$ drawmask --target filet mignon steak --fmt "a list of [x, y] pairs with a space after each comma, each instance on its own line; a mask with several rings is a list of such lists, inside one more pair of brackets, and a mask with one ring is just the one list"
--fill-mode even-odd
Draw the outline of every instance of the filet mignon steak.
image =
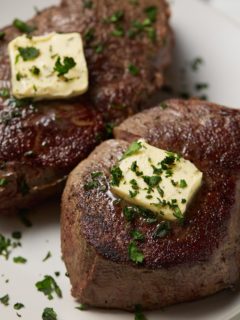
[[[164, 0], [140, 0], [136, 6], [127, 0], [120, 1], [110, 0], [93, 1], [75, 0], [65, 0], [57, 7], [51, 7], [37, 14], [28, 24], [37, 28], [32, 34], [38, 35], [54, 31], [59, 32], [80, 32], [83, 36], [86, 57], [90, 75], [90, 87], [88, 93], [82, 97], [67, 101], [44, 102], [34, 103], [33, 107], [29, 101], [17, 101], [11, 98], [7, 99], [0, 98], [0, 178], [3, 182], [0, 187], [0, 212], [30, 205], [62, 188], [62, 182], [71, 169], [90, 152], [103, 137], [106, 123], [117, 123], [138, 110], [141, 105], [146, 101], [148, 96], [157, 90], [163, 84], [163, 72], [170, 59], [170, 53], [172, 38], [168, 23], [169, 9]], [[13, 26], [4, 29], [5, 37], [1, 42], [0, 51], [0, 88], [10, 88], [10, 68], [6, 44], [21, 33]]]
[[[98, 146], [90, 156], [76, 167], [70, 175], [62, 199], [61, 233], [63, 257], [69, 274], [72, 287], [72, 294], [82, 302], [94, 306], [132, 310], [137, 303], [147, 310], [185, 301], [189, 301], [212, 294], [224, 288], [232, 287], [239, 279], [240, 257], [240, 208], [239, 204], [240, 190], [239, 178], [240, 170], [240, 111], [197, 100], [170, 100], [154, 108], [132, 116], [115, 129], [116, 140], [109, 140]], [[160, 148], [176, 152], [194, 163], [203, 173], [203, 184], [187, 211], [184, 224], [172, 223], [169, 232], [156, 238], [156, 231], [160, 222], [147, 223], [150, 221], [138, 215], [132, 222], [127, 222], [123, 212], [123, 203], [116, 200], [108, 186], [110, 169], [122, 155], [131, 141], [141, 138], [145, 138], [148, 143]], [[132, 230], [138, 230], [145, 235], [145, 241], [139, 241], [138, 245], [144, 256], [143, 264], [136, 264], [129, 259], [128, 251]], [[92, 190], [84, 186], [91, 180], [92, 172], [104, 172], [99, 181]]]

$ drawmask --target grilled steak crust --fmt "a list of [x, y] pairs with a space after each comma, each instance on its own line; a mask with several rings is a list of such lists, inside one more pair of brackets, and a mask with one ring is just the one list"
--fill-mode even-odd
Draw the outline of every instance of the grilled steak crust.
[[[197, 299], [234, 285], [239, 279], [240, 255], [240, 237], [238, 232], [240, 225], [240, 207], [239, 203], [240, 189], [239, 177], [240, 165], [240, 111], [197, 100], [170, 100], [162, 105], [138, 114], [128, 119], [115, 129], [116, 140], [110, 140], [103, 143], [70, 174], [62, 200], [62, 251], [72, 285], [72, 292], [81, 302], [96, 306], [133, 310], [135, 304], [140, 304], [148, 310], [175, 303]], [[105, 193], [102, 185], [109, 181], [109, 170], [118, 160], [131, 141], [143, 136], [151, 145], [176, 152], [193, 162], [203, 173], [203, 185], [194, 200], [188, 208], [184, 225], [180, 226], [177, 222], [172, 224], [171, 232], [162, 238], [152, 238], [158, 224], [148, 224], [142, 218], [136, 218], [131, 224], [127, 223], [123, 215], [122, 204], [117, 202], [109, 189]], [[143, 251], [145, 260], [138, 266], [128, 258], [128, 246], [131, 240], [130, 230], [140, 230], [145, 236], [145, 242], [138, 242], [138, 247]], [[102, 171], [106, 178], [101, 178], [98, 187], [91, 190], [85, 190], [84, 186], [91, 178], [91, 172]]]
[[[92, 8], [86, 8], [85, 1], [81, 0], [65, 0], [57, 7], [48, 8], [37, 15], [27, 23], [36, 27], [35, 35], [51, 32], [81, 32], [84, 38], [85, 52], [90, 74], [90, 87], [88, 93], [81, 97], [68, 101], [40, 102], [35, 105], [34, 111], [29, 103], [18, 108], [18, 103], [8, 99], [4, 101], [0, 99], [0, 164], [2, 168], [0, 178], [8, 178], [9, 182], [4, 188], [0, 188], [0, 212], [38, 202], [36, 197], [42, 198], [41, 193], [47, 195], [53, 185], [61, 189], [59, 185], [72, 168], [89, 153], [104, 135], [106, 122], [117, 123], [138, 110], [147, 97], [163, 84], [163, 70], [169, 62], [172, 37], [168, 24], [169, 10], [164, 0], [141, 0], [137, 6], [132, 5], [126, 0], [120, 2], [111, 0], [93, 1]], [[10, 88], [10, 68], [7, 50], [7, 43], [20, 34], [16, 28], [8, 27], [4, 29], [6, 35], [0, 46], [0, 88]], [[134, 21], [143, 22], [147, 17], [145, 10], [150, 7], [157, 7], [156, 21], [143, 30], [132, 26]], [[22, 194], [18, 186], [22, 180], [28, 183], [29, 195]], [[128, 70], [130, 64], [137, 66], [140, 70], [139, 75], [135, 76]], [[117, 11], [122, 13], [122, 17], [115, 23], [109, 20]], [[125, 35], [121, 37], [116, 37], [111, 33], [118, 28], [122, 28]], [[134, 38], [129, 38], [127, 34], [131, 30], [137, 34]], [[34, 151], [34, 157], [26, 157], [25, 153]], [[11, 193], [11, 202], [6, 200]]]

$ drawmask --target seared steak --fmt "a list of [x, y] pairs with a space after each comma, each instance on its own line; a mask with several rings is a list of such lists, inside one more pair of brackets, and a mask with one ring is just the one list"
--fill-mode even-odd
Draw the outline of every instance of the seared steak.
[[[97, 147], [89, 157], [78, 165], [70, 175], [62, 199], [62, 250], [72, 286], [72, 294], [83, 303], [95, 306], [130, 310], [140, 303], [144, 309], [152, 309], [176, 303], [192, 300], [212, 294], [225, 288], [232, 287], [239, 279], [240, 257], [240, 207], [239, 203], [240, 195], [239, 177], [240, 173], [240, 111], [197, 100], [184, 101], [180, 100], [171, 100], [154, 108], [132, 116], [115, 129], [116, 140], [108, 140]], [[154, 146], [178, 153], [195, 164], [203, 173], [203, 185], [187, 210], [184, 224], [172, 223], [170, 231], [157, 239], [156, 232], [159, 222], [149, 224], [147, 219], [137, 216], [131, 223], [127, 222], [123, 214], [123, 203], [115, 200], [107, 184], [110, 169], [124, 153], [130, 141], [143, 137]], [[138, 246], [144, 255], [143, 263], [137, 265], [129, 259], [128, 250], [132, 230], [139, 230], [145, 235], [145, 241], [139, 241]], [[91, 173], [98, 171], [104, 172], [95, 187], [89, 190], [86, 186], [92, 178]], [[103, 185], [107, 186], [107, 191], [104, 190]]]
[[[19, 101], [8, 99], [0, 99], [0, 163], [1, 167], [0, 178], [2, 182], [0, 189], [0, 212], [7, 211], [14, 208], [25, 207], [54, 192], [56, 188], [62, 189], [60, 184], [71, 169], [88, 154], [104, 135], [106, 122], [117, 123], [138, 110], [148, 96], [158, 89], [163, 83], [163, 73], [165, 66], [169, 63], [172, 38], [168, 23], [169, 13], [168, 7], [164, 0], [141, 0], [136, 6], [127, 0], [120, 1], [110, 0], [99, 1], [65, 0], [60, 6], [47, 9], [35, 16], [28, 24], [35, 26], [36, 30], [33, 34], [42, 34], [54, 31], [59, 32], [80, 32], [84, 38], [85, 53], [90, 73], [90, 87], [88, 93], [80, 98], [68, 101], [40, 102], [32, 106], [26, 101], [19, 106]], [[8, 42], [20, 34], [16, 28], [10, 27], [3, 29], [6, 35], [0, 46], [0, 88], [10, 87], [10, 69], [7, 48]], [[23, 193], [20, 185], [26, 185]], [[131, 65], [138, 68], [131, 71]]]

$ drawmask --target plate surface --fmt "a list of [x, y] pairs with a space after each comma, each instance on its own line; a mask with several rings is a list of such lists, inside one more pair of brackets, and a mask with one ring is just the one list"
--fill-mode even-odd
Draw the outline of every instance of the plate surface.
[[[18, 217], [0, 217], [0, 233], [10, 238], [13, 231], [22, 231], [21, 247], [15, 248], [7, 261], [0, 257], [0, 297], [9, 294], [10, 300], [7, 307], [0, 304], [0, 319], [9, 320], [19, 319], [13, 306], [17, 301], [22, 303], [26, 306], [18, 312], [24, 320], [40, 320], [42, 312], [45, 307], [53, 307], [58, 315], [58, 320], [91, 320], [102, 319], [107, 320], [134, 319], [134, 315], [129, 313], [100, 310], [79, 311], [75, 308], [79, 304], [71, 297], [69, 280], [65, 275], [66, 270], [61, 259], [59, 233], [59, 201], [53, 201], [36, 209], [29, 217], [33, 224], [31, 228], [25, 227]], [[239, 84], [240, 80], [240, 30], [235, 24], [196, 0], [174, 0], [172, 4], [172, 25], [175, 33], [176, 45], [174, 56], [174, 63], [171, 73], [178, 91], [190, 92], [195, 95], [208, 95], [210, 100], [233, 107], [240, 106]], [[237, 320], [240, 316], [235, 317], [240, 310], [240, 293], [227, 291], [197, 302], [184, 304], [172, 307], [156, 312], [149, 312], [145, 314], [149, 320], [227, 320], [233, 317]], [[52, 3], [57, 3], [57, 0], [1, 0], [0, 20], [1, 26], [8, 24], [16, 17], [23, 18], [29, 18], [34, 12], [34, 6], [41, 8]], [[35, 283], [42, 279], [44, 275], [53, 275], [61, 288], [63, 293], [63, 299], [55, 298], [50, 301], [40, 292], [35, 287]], [[193, 71], [191, 64], [199, 56], [203, 61], [197, 71]], [[27, 263], [22, 265], [13, 262], [13, 257], [22, 256], [27, 259]], [[207, 83], [209, 87], [201, 91], [196, 90], [195, 86], [200, 83]], [[50, 251], [52, 256], [44, 262], [42, 261], [46, 255]], [[54, 276], [55, 271], [61, 272], [59, 277]]]

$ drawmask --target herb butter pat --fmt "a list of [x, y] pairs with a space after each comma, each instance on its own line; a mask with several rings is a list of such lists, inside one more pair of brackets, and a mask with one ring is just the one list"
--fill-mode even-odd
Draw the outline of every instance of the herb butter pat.
[[111, 188], [113, 192], [128, 202], [148, 209], [157, 214], [159, 218], [169, 220], [182, 220], [187, 207], [194, 195], [201, 185], [202, 179], [202, 174], [194, 164], [174, 153], [159, 149], [148, 144], [142, 139], [132, 143], [119, 162], [117, 166], [113, 167], [111, 173], [112, 175]]
[[45, 99], [66, 98], [76, 96], [84, 93], [88, 88], [88, 71], [83, 49], [82, 39], [79, 33], [60, 34], [56, 33], [52, 33], [42, 36], [36, 36], [30, 37], [26, 35], [19, 36], [9, 43], [8, 48], [11, 62], [12, 82], [12, 92], [15, 97], [19, 99], [24, 98], [33, 98], [37, 100]]

